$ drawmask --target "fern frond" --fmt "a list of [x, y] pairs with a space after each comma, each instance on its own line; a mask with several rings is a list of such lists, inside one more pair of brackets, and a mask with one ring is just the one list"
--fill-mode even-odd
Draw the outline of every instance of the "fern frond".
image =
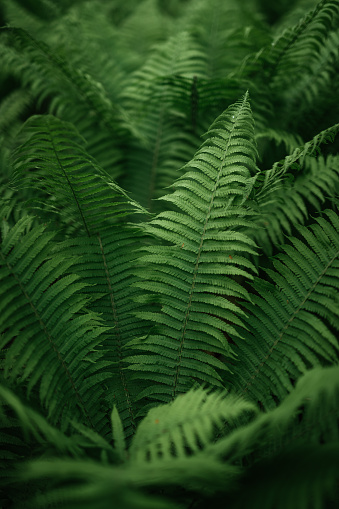
[[323, 218], [318, 218], [316, 223], [308, 228], [301, 226], [296, 227], [301, 238], [290, 238], [290, 243], [283, 246], [284, 253], [273, 258], [274, 270], [268, 268], [267, 273], [272, 283], [258, 278], [253, 284], [253, 289], [257, 294], [252, 296], [252, 303], [244, 304], [249, 314], [244, 320], [248, 328], [243, 334], [243, 339], [236, 340], [239, 365], [230, 381], [240, 394], [250, 393], [251, 397], [262, 402], [265, 407], [271, 407], [276, 399], [280, 401], [292, 387], [296, 379], [309, 368], [329, 363], [336, 363], [338, 358], [339, 345], [333, 331], [339, 329], [339, 322], [337, 313], [339, 278], [339, 220], [335, 212], [327, 211]]
[[124, 433], [127, 440], [133, 435], [137, 426], [136, 417], [138, 409], [135, 402], [135, 396], [141, 389], [142, 385], [133, 383], [130, 375], [125, 368], [125, 358], [132, 353], [126, 346], [129, 341], [140, 334], [147, 334], [149, 322], [142, 322], [134, 314], [137, 307], [134, 301], [144, 293], [138, 287], [134, 286], [138, 280], [134, 274], [139, 264], [137, 251], [144, 242], [143, 236], [135, 227], [119, 225], [119, 227], [113, 226], [91, 238], [84, 237], [67, 239], [60, 247], [60, 256], [66, 257], [70, 251], [77, 260], [73, 267], [74, 272], [81, 277], [81, 281], [86, 284], [86, 293], [91, 299], [90, 309], [100, 315], [108, 329], [102, 336], [102, 346], [105, 359], [109, 364], [106, 371], [104, 407], [108, 410], [116, 405], [123, 423]]
[[207, 63], [207, 73], [205, 77], [211, 81], [223, 79], [234, 71], [249, 51], [259, 50], [267, 41], [267, 33], [262, 29], [261, 20], [253, 10], [244, 8], [243, 4], [234, 0], [212, 0], [208, 3], [203, 0], [188, 3], [186, 10], [181, 19], [182, 26], [189, 32], [205, 51]]
[[[161, 485], [169, 478], [175, 476], [173, 482], [178, 481], [178, 477], [187, 471], [188, 463], [184, 464], [180, 470], [174, 466], [170, 466], [159, 473], [155, 467], [145, 467], [143, 471], [136, 469], [123, 469], [88, 459], [84, 461], [79, 461], [56, 458], [52, 461], [43, 459], [25, 465], [25, 470], [21, 472], [21, 481], [31, 483], [41, 481], [42, 477], [47, 485], [44, 492], [30, 498], [30, 506], [44, 508], [51, 506], [58, 508], [71, 509], [76, 505], [84, 509], [91, 509], [100, 508], [107, 509], [112, 506], [112, 502], [121, 509], [182, 509], [183, 506], [162, 496], [146, 492], [143, 488]], [[202, 478], [197, 467], [195, 473], [201, 483]], [[212, 478], [212, 471], [209, 476]]]
[[326, 159], [321, 156], [317, 158], [311, 157], [305, 159], [303, 166], [303, 170], [300, 175], [296, 174], [296, 179], [291, 183], [286, 180], [283, 183], [282, 187], [271, 193], [269, 201], [260, 208], [260, 213], [257, 217], [257, 224], [263, 227], [256, 230], [254, 237], [257, 243], [265, 253], [271, 255], [273, 251], [273, 247], [282, 245], [285, 241], [285, 234], [291, 235], [295, 225], [302, 225], [309, 217], [309, 209], [320, 212], [324, 204], [326, 198], [335, 195], [338, 187], [339, 165], [339, 161], [337, 156], [329, 155]]
[[[68, 436], [63, 433], [58, 429], [50, 425], [45, 418], [26, 404], [23, 403], [14, 392], [4, 385], [0, 384], [0, 414], [2, 414], [2, 429], [0, 432], [1, 449], [5, 450], [6, 442], [3, 432], [7, 429], [12, 433], [13, 440], [17, 439], [20, 443], [20, 438], [24, 439], [23, 443], [30, 444], [31, 450], [37, 447], [37, 445], [42, 446], [46, 449], [48, 444], [50, 452], [65, 454], [78, 458], [83, 456], [83, 452], [78, 440]], [[9, 408], [15, 414], [16, 418], [10, 417], [8, 412]], [[21, 428], [17, 436], [13, 432], [13, 428]], [[17, 455], [19, 460], [20, 450], [17, 449]]]
[[[321, 0], [313, 10], [302, 19], [293, 29], [287, 30], [273, 44], [269, 57], [269, 63], [275, 67], [275, 75], [271, 86], [278, 86], [281, 88], [283, 84], [287, 82], [286, 78], [292, 72], [297, 73], [295, 77], [309, 72], [312, 65], [318, 58], [318, 53], [331, 28], [336, 26], [339, 16], [339, 5], [337, 0]], [[289, 87], [291, 86], [291, 82], [289, 82]]]
[[257, 412], [253, 404], [238, 399], [223, 392], [212, 392], [200, 388], [190, 390], [186, 394], [178, 396], [174, 401], [166, 405], [160, 405], [150, 410], [139, 426], [129, 449], [129, 462], [134, 463], [146, 463], [159, 462], [177, 458], [184, 458], [203, 451], [206, 446], [211, 443], [215, 435], [216, 430], [221, 430], [227, 422], [228, 429], [232, 429], [240, 421], [248, 420], [249, 415]]
[[160, 302], [162, 309], [160, 314], [154, 308], [137, 313], [138, 317], [155, 322], [155, 326], [145, 342], [136, 340], [130, 345], [146, 353], [128, 359], [137, 377], [149, 380], [150, 387], [139, 395], [159, 398], [166, 402], [188, 388], [194, 379], [222, 387], [222, 379], [216, 370], [226, 370], [227, 366], [203, 350], [232, 357], [232, 352], [223, 333], [231, 334], [236, 331], [231, 324], [241, 324], [241, 310], [229, 300], [233, 297], [247, 298], [247, 291], [237, 283], [234, 277], [240, 275], [250, 279], [254, 265], [247, 258], [249, 254], [255, 254], [255, 244], [240, 229], [250, 223], [248, 219], [249, 212], [245, 204], [248, 192], [248, 184], [256, 168], [255, 164], [256, 150], [254, 143], [253, 123], [247, 93], [242, 100], [228, 108], [215, 122], [208, 133], [208, 138], [190, 163], [185, 166], [186, 173], [175, 182], [173, 193], [162, 198], [176, 207], [178, 211], [163, 212], [144, 227], [145, 231], [155, 238], [160, 245], [153, 245], [147, 248], [140, 261], [144, 266], [139, 276], [146, 280], [136, 284], [151, 294], [142, 301]]
[[[313, 370], [300, 379], [296, 387], [279, 407], [265, 414], [253, 415], [255, 411], [253, 405], [228, 395], [214, 393], [201, 389], [193, 390], [184, 395], [179, 396], [171, 403], [151, 410], [141, 424], [130, 448], [130, 455], [121, 468], [92, 461], [67, 460], [41, 461], [29, 462], [22, 477], [30, 482], [39, 479], [58, 479], [59, 490], [51, 488], [40, 500], [45, 503], [54, 501], [57, 507], [66, 500], [75, 501], [85, 507], [93, 509], [100, 501], [105, 508], [113, 496], [124, 508], [126, 491], [132, 496], [141, 489], [177, 488], [175, 500], [187, 504], [186, 494], [197, 493], [196, 506], [202, 509], [210, 506], [218, 507], [227, 499], [230, 507], [246, 507], [248, 497], [252, 497], [251, 505], [258, 507], [263, 493], [253, 481], [258, 478], [257, 472], [264, 472], [273, 484], [265, 488], [269, 493], [265, 499], [267, 508], [280, 507], [309, 508], [314, 495], [321, 509], [326, 494], [334, 488], [338, 471], [338, 406], [339, 388], [338, 367]], [[222, 421], [229, 418], [237, 423], [222, 438], [212, 441], [213, 432], [222, 427]], [[299, 464], [301, 469], [294, 469], [295, 476], [288, 490], [279, 490], [279, 485], [286, 488], [286, 465], [291, 469]], [[140, 503], [153, 507], [151, 498], [146, 500], [139, 498]], [[295, 424], [298, 418], [302, 417], [301, 431]], [[320, 471], [316, 466], [317, 461], [322, 463], [324, 471]], [[257, 452], [257, 461], [253, 462], [252, 452]], [[177, 489], [183, 487], [182, 497]], [[240, 467], [241, 462], [249, 467]]]
[[309, 371], [300, 377], [295, 386], [277, 408], [272, 409], [265, 414], [261, 414], [247, 425], [234, 431], [217, 442], [206, 446], [205, 452], [216, 456], [232, 463], [237, 462], [240, 458], [249, 457], [254, 451], [258, 452], [256, 459], [280, 452], [285, 449], [306, 444], [332, 443], [338, 441], [338, 408], [339, 388], [338, 379], [339, 367], [337, 365], [326, 368], [318, 367]]
[[[78, 260], [72, 269], [86, 286], [85, 292], [91, 299], [90, 309], [101, 316], [108, 330], [101, 335], [106, 360], [109, 364], [109, 372], [106, 372], [106, 393], [107, 407], [111, 408], [113, 404], [117, 405], [123, 421], [126, 437], [134, 433], [136, 426], [132, 392], [136, 390], [126, 374], [123, 362], [127, 353], [124, 349], [127, 342], [144, 331], [146, 323], [140, 325], [140, 319], [131, 314], [135, 307], [132, 299], [142, 292], [132, 286], [136, 281], [135, 273], [138, 256], [136, 252], [143, 240], [141, 233], [134, 227], [123, 223], [125, 217], [139, 211], [146, 213], [138, 204], [130, 200], [126, 194], [97, 164], [82, 148], [81, 140], [73, 126], [50, 116], [34, 117], [26, 123], [25, 131], [32, 132], [32, 136], [18, 148], [15, 154], [15, 170], [12, 183], [22, 185], [20, 178], [27, 178], [30, 186], [40, 187], [55, 198], [55, 208], [61, 211], [61, 219], [66, 215], [83, 225], [87, 236], [76, 235], [65, 241], [60, 247], [59, 256], [68, 259], [70, 251]], [[34, 162], [30, 160], [34, 149]]]
[[[235, 430], [227, 436], [212, 444], [206, 445], [205, 454], [236, 465], [240, 460], [246, 458], [249, 465], [238, 485], [234, 495], [229, 498], [229, 507], [236, 508], [251, 507], [307, 509], [328, 507], [325, 503], [328, 496], [335, 492], [339, 471], [339, 435], [338, 431], [339, 375], [338, 365], [330, 368], [317, 368], [307, 373], [298, 380], [295, 388], [276, 409], [258, 417], [248, 424]], [[226, 496], [223, 492], [209, 500], [209, 505], [218, 506], [219, 501]]]
[[[123, 190], [101, 169], [94, 159], [89, 156], [83, 148], [84, 142], [72, 124], [64, 122], [50, 115], [31, 117], [24, 125], [20, 136], [27, 139], [12, 154], [14, 168], [11, 183], [13, 187], [27, 186], [41, 189], [51, 195], [55, 200], [53, 207], [62, 216], [70, 217], [84, 228], [88, 236], [95, 234], [99, 229], [103, 229], [105, 223], [110, 223], [135, 211], [145, 212], [134, 201], [134, 206]], [[32, 198], [32, 206], [37, 202]]]
[[300, 165], [304, 163], [305, 157], [309, 155], [315, 155], [319, 150], [320, 145], [324, 143], [332, 142], [339, 131], [339, 122], [327, 129], [323, 130], [302, 146], [297, 148], [290, 154], [281, 161], [275, 162], [271, 169], [260, 172], [257, 175], [256, 189], [258, 189], [256, 193], [256, 198], [260, 205], [266, 205], [270, 200], [272, 192], [273, 194], [281, 185], [281, 181], [289, 170], [294, 169], [300, 169]]
[[338, 90], [338, 85], [339, 41], [339, 32], [338, 30], [327, 33], [327, 38], [319, 50], [317, 59], [311, 67], [308, 73], [304, 73], [293, 87], [284, 92], [282, 103], [282, 109], [281, 113], [284, 118], [289, 118], [288, 112], [293, 111], [293, 115], [289, 119], [288, 125], [293, 129], [301, 127], [308, 137], [313, 133], [325, 128], [329, 125], [334, 124], [338, 117], [338, 107], [334, 99]]
[[[24, 216], [13, 228], [6, 231], [6, 236], [2, 239], [0, 256], [2, 285], [0, 306], [1, 326], [1, 347], [6, 348], [5, 367], [5, 375], [11, 384], [26, 383], [28, 395], [38, 383], [40, 400], [48, 412], [48, 418], [52, 424], [60, 423], [61, 429], [69, 427], [70, 419], [83, 420], [90, 426], [102, 426], [102, 416], [97, 404], [97, 399], [102, 390], [99, 385], [108, 375], [98, 373], [105, 365], [101, 359], [102, 355], [97, 349], [104, 329], [96, 314], [85, 312], [87, 301], [80, 293], [86, 284], [79, 282], [79, 277], [69, 272], [73, 263], [69, 256], [66, 260], [53, 251], [53, 239], [56, 233], [44, 231], [45, 227], [37, 226], [25, 233], [31, 222], [30, 216]], [[65, 404], [60, 405], [60, 397]]]
[[[22, 78], [24, 75], [27, 83], [31, 83], [32, 88], [39, 97], [40, 101], [49, 95], [58, 96], [64, 87], [75, 91], [79, 99], [85, 102], [89, 110], [93, 112], [106, 127], [115, 131], [116, 120], [119, 115], [119, 109], [113, 105], [101, 85], [93, 80], [93, 78], [79, 69], [75, 69], [70, 65], [61, 57], [53, 52], [46, 43], [38, 41], [26, 31], [20, 28], [5, 27], [0, 29], [1, 34], [8, 36], [14, 48], [18, 44], [18, 50], [24, 53], [25, 58], [22, 57], [20, 53], [5, 51], [4, 55], [12, 72], [20, 70]], [[46, 88], [46, 78], [51, 77], [52, 74], [54, 79], [50, 81], [50, 89]]]
[[291, 80], [286, 81], [292, 72], [295, 77], [309, 71], [313, 63], [318, 57], [318, 52], [329, 31], [333, 25], [334, 27], [339, 15], [339, 6], [337, 0], [322, 0], [293, 27], [286, 30], [268, 45], [262, 48], [255, 56], [251, 55], [245, 60], [240, 69], [240, 73], [244, 75], [264, 72], [264, 77], [269, 83], [271, 88], [278, 88], [283, 89], [284, 85], [291, 86]]
[[[178, 96], [185, 97], [184, 102], [190, 104], [190, 99], [187, 93], [185, 79], [203, 75], [205, 63], [203, 53], [185, 31], [174, 36], [164, 43], [152, 54], [143, 67], [136, 72], [123, 93], [124, 104], [134, 126], [134, 131], [140, 132], [137, 140], [132, 139], [127, 162], [126, 177], [123, 181], [123, 187], [132, 193], [133, 198], [137, 196], [140, 203], [150, 211], [154, 205], [151, 201], [161, 196], [166, 188], [178, 177], [178, 169], [188, 160], [192, 157], [198, 143], [191, 131], [191, 118], [186, 118], [184, 111], [180, 110]], [[144, 142], [140, 143], [142, 137]]]

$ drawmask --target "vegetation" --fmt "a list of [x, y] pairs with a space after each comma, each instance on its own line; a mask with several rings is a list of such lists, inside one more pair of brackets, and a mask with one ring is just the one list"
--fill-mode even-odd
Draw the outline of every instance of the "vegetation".
[[233, 509], [329, 509], [338, 507], [339, 495], [339, 315], [338, 123], [339, 59], [339, 1], [191, 0], [72, 0], [3, 0], [1, 8], [0, 53], [0, 216], [1, 470], [1, 508], [164, 509], [226, 507]]

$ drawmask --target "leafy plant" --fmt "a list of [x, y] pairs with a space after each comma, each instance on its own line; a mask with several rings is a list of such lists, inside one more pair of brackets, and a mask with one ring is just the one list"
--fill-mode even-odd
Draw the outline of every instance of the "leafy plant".
[[201, 509], [211, 507], [286, 509], [333, 508], [338, 504], [339, 442], [338, 288], [339, 284], [338, 153], [338, 0], [281, 2], [280, 8], [256, 0], [116, 1], [3, 1], [0, 46], [2, 69], [0, 80], [1, 247], [0, 251], [1, 433], [1, 507], [24, 507]]

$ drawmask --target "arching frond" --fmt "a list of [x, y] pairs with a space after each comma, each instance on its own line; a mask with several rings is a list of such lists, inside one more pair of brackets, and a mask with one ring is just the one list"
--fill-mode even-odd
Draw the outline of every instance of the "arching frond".
[[[24, 451], [17, 447], [15, 451], [7, 446], [12, 445], [22, 445], [28, 442], [32, 451], [37, 445], [42, 446], [46, 449], [48, 444], [51, 453], [57, 453], [68, 454], [73, 457], [78, 458], [84, 456], [78, 440], [70, 437], [61, 432], [58, 428], [51, 426], [46, 419], [27, 404], [25, 405], [14, 392], [9, 389], [2, 383], [0, 386], [0, 410], [2, 421], [0, 435], [1, 448], [4, 452], [5, 448], [17, 456], [17, 462]], [[13, 444], [9, 441], [7, 442], [5, 436], [9, 436], [8, 434], [12, 435]], [[15, 417], [11, 416], [11, 412], [14, 412]], [[9, 467], [9, 461], [6, 466]]]
[[311, 367], [315, 367], [327, 363], [336, 363], [338, 358], [339, 344], [333, 332], [339, 329], [338, 313], [339, 261], [339, 222], [337, 214], [329, 210], [310, 227], [296, 227], [301, 238], [290, 238], [290, 243], [283, 246], [284, 253], [273, 258], [274, 269], [266, 270], [271, 282], [260, 279], [254, 280], [253, 289], [257, 294], [252, 296], [252, 302], [245, 305], [249, 313], [245, 320], [248, 330], [243, 332], [243, 339], [237, 340], [237, 349], [239, 368], [235, 367], [234, 372], [229, 381], [239, 394], [249, 393], [255, 401], [260, 400], [265, 407], [271, 407], [275, 401], [281, 401], [301, 374]]
[[172, 402], [166, 405], [160, 405], [150, 410], [139, 426], [129, 449], [129, 463], [147, 463], [167, 461], [171, 459], [188, 457], [203, 451], [205, 447], [214, 440], [216, 431], [225, 428], [227, 423], [228, 430], [235, 426], [248, 421], [249, 415], [253, 415], [257, 412], [256, 407], [252, 404], [221, 392], [210, 393], [203, 388], [190, 390], [186, 394], [179, 396]]
[[[1, 347], [6, 348], [5, 367], [5, 375], [12, 384], [25, 383], [29, 394], [38, 384], [40, 400], [47, 411], [51, 423], [59, 423], [62, 429], [69, 428], [70, 418], [86, 422], [89, 426], [101, 429], [103, 417], [97, 405], [97, 399], [102, 390], [99, 385], [108, 375], [98, 373], [104, 365], [101, 359], [102, 355], [97, 349], [104, 329], [97, 315], [85, 311], [87, 300], [80, 294], [85, 285], [79, 281], [79, 277], [71, 273], [72, 261], [69, 257], [65, 259], [53, 251], [53, 239], [56, 233], [45, 231], [45, 226], [38, 226], [30, 229], [31, 217], [25, 216], [12, 228], [7, 229], [1, 241], [1, 277], [2, 281], [0, 306], [1, 326]], [[63, 406], [59, 402], [59, 398], [63, 399]]]
[[[124, 369], [123, 361], [126, 356], [125, 343], [142, 332], [147, 323], [140, 325], [140, 320], [131, 313], [136, 308], [132, 298], [140, 294], [140, 290], [132, 285], [136, 282], [135, 272], [138, 258], [136, 251], [142, 241], [141, 232], [129, 225], [123, 224], [124, 217], [139, 211], [146, 213], [138, 204], [130, 200], [124, 191], [112, 181], [83, 148], [78, 134], [72, 125], [61, 121], [51, 116], [33, 117], [27, 123], [24, 130], [33, 135], [18, 148], [15, 154], [15, 171], [13, 177], [13, 184], [22, 185], [21, 179], [28, 180], [28, 185], [40, 187], [55, 197], [54, 208], [61, 212], [61, 216], [71, 217], [84, 227], [83, 235], [74, 236], [63, 243], [58, 255], [67, 259], [70, 253], [78, 257], [72, 269], [86, 286], [85, 293], [95, 300], [89, 306], [92, 311], [100, 314], [107, 328], [101, 337], [109, 368], [106, 372], [106, 392], [107, 408], [111, 408], [113, 403], [117, 405], [122, 418], [127, 438], [135, 431], [136, 425], [131, 392], [135, 391]], [[30, 160], [34, 150], [34, 161]]]
[[272, 88], [287, 86], [291, 87], [291, 80], [286, 81], [292, 72], [297, 79], [297, 76], [309, 71], [313, 63], [318, 57], [318, 52], [331, 27], [335, 25], [339, 15], [339, 6], [337, 0], [322, 0], [294, 26], [287, 29], [268, 45], [264, 47], [254, 56], [250, 56], [242, 66], [241, 71], [246, 74], [248, 73], [265, 71], [265, 79], [269, 81]]
[[111, 223], [139, 209], [143, 212], [136, 202], [132, 203], [125, 193], [99, 166], [86, 152], [83, 147], [84, 142], [72, 124], [64, 122], [50, 115], [32, 117], [26, 122], [20, 135], [25, 141], [12, 153], [14, 171], [11, 182], [12, 186], [27, 186], [42, 189], [54, 198], [53, 207], [61, 216], [70, 217], [84, 228], [88, 236], [93, 235], [104, 228], [105, 223]]
[[116, 177], [121, 171], [121, 167], [112, 167], [120, 158], [119, 147], [124, 134], [130, 128], [124, 120], [124, 113], [120, 107], [116, 106], [104, 88], [102, 83], [92, 76], [84, 65], [79, 66], [78, 62], [73, 63], [62, 55], [59, 50], [54, 50], [45, 42], [39, 41], [23, 29], [6, 27], [0, 30], [4, 44], [0, 46], [0, 53], [3, 60], [3, 68], [10, 77], [14, 76], [18, 79], [22, 80], [24, 88], [36, 99], [38, 110], [48, 104], [49, 112], [75, 124], [83, 136], [87, 137], [89, 132], [89, 125], [97, 124], [96, 135], [96, 142], [106, 147], [103, 155], [99, 152], [94, 140], [89, 135], [89, 148], [93, 156], [99, 155], [100, 163], [106, 164], [105, 169], [110, 169], [112, 174]]
[[[163, 500], [143, 495], [140, 489], [177, 488], [176, 502], [182, 502], [185, 508], [187, 492], [196, 495], [196, 504], [198, 508], [217, 507], [226, 500], [231, 507], [245, 507], [250, 503], [254, 507], [261, 507], [264, 491], [268, 493], [263, 499], [266, 509], [275, 507], [310, 508], [314, 498], [322, 509], [326, 497], [335, 487], [338, 471], [338, 454], [337, 429], [339, 385], [338, 366], [327, 369], [313, 370], [302, 378], [283, 404], [266, 414], [253, 415], [253, 406], [243, 401], [237, 401], [229, 395], [214, 394], [199, 389], [178, 397], [174, 402], [151, 410], [141, 424], [130, 448], [130, 455], [121, 469], [111, 465], [104, 465], [94, 461], [62, 460], [30, 462], [26, 467], [24, 478], [31, 482], [37, 479], [57, 480], [63, 490], [50, 488], [40, 500], [44, 505], [54, 502], [57, 507], [76, 501], [83, 507], [91, 508], [100, 501], [106, 507], [105, 502], [113, 498], [119, 501], [121, 507], [174, 507], [161, 504]], [[212, 422], [219, 428], [223, 418], [240, 418], [240, 423], [225, 436], [214, 441], [210, 440]], [[302, 434], [295, 437], [290, 434], [296, 419], [301, 415], [303, 419]], [[290, 471], [294, 473], [287, 489], [283, 490]], [[257, 452], [260, 460], [253, 463], [251, 452]], [[246, 470], [240, 467], [240, 461], [250, 465]], [[249, 411], [252, 415], [250, 420], [244, 417]], [[129, 493], [129, 506], [126, 498]]]
[[[220, 440], [206, 447], [205, 453], [233, 464], [246, 457], [250, 465], [238, 483], [236, 492], [228, 499], [229, 506], [239, 509], [250, 506], [254, 508], [307, 509], [311, 507], [325, 508], [329, 496], [335, 498], [337, 481], [339, 472], [338, 422], [339, 384], [339, 367], [335, 366], [330, 368], [318, 368], [309, 372], [300, 379], [296, 386], [279, 407], [264, 415], [260, 415], [246, 426], [239, 428]], [[221, 488], [221, 492], [207, 502], [217, 507], [220, 501], [225, 499], [225, 494]]]
[[[80, 69], [75, 69], [59, 55], [53, 53], [47, 44], [36, 40], [27, 32], [20, 28], [5, 27], [1, 29], [0, 33], [9, 37], [14, 49], [16, 44], [18, 45], [18, 52], [11, 52], [7, 51], [3, 53], [7, 58], [7, 65], [11, 67], [12, 72], [20, 70], [21, 76], [25, 76], [26, 81], [32, 84], [34, 91], [40, 95], [40, 100], [48, 96], [49, 94], [58, 96], [61, 91], [60, 85], [76, 92], [79, 98], [85, 102], [90, 110], [94, 112], [107, 128], [114, 130], [114, 126], [119, 109], [112, 104], [107, 95], [100, 84], [95, 82], [89, 75], [84, 73]], [[55, 79], [50, 80], [50, 89], [46, 89], [46, 77], [51, 77], [51, 72]]]
[[292, 153], [288, 155], [282, 160], [275, 163], [274, 164], [271, 169], [259, 172], [257, 176], [256, 189], [257, 187], [256, 199], [262, 207], [270, 201], [271, 196], [281, 185], [282, 180], [287, 172], [292, 169], [299, 169], [300, 165], [302, 165], [307, 155], [314, 155], [319, 151], [319, 147], [324, 143], [333, 142], [335, 137], [339, 131], [339, 122], [313, 137], [313, 139], [305, 143], [303, 146], [295, 148]]
[[145, 280], [137, 285], [154, 295], [145, 300], [160, 302], [162, 308], [160, 314], [153, 308], [136, 314], [142, 319], [148, 319], [156, 323], [146, 341], [135, 341], [130, 344], [145, 353], [128, 359], [137, 376], [149, 380], [149, 388], [141, 394], [166, 401], [187, 389], [194, 379], [221, 386], [222, 380], [217, 370], [226, 370], [227, 366], [204, 351], [215, 352], [232, 358], [232, 352], [222, 331], [230, 334], [236, 331], [231, 324], [241, 324], [241, 310], [228, 299], [234, 297], [247, 298], [247, 292], [235, 280], [234, 276], [252, 277], [253, 264], [247, 258], [249, 254], [255, 253], [255, 245], [240, 229], [250, 223], [247, 217], [249, 212], [245, 205], [251, 173], [256, 172], [253, 124], [247, 94], [243, 99], [233, 105], [216, 120], [209, 130], [207, 139], [192, 161], [185, 166], [186, 173], [173, 184], [174, 192], [162, 198], [176, 207], [178, 211], [163, 212], [143, 228], [156, 239], [159, 245], [153, 245], [145, 249], [140, 261], [144, 266], [139, 275]]
[[339, 161], [337, 156], [328, 155], [327, 159], [321, 156], [317, 158], [313, 157], [306, 158], [302, 167], [303, 171], [296, 175], [295, 180], [291, 183], [284, 179], [282, 187], [277, 189], [269, 195], [269, 201], [264, 204], [260, 209], [260, 213], [257, 217], [257, 223], [262, 227], [256, 230], [255, 235], [256, 242], [261, 248], [265, 254], [272, 255], [273, 247], [282, 245], [285, 241], [285, 234], [291, 235], [294, 225], [302, 225], [309, 217], [309, 210], [320, 212], [324, 205], [325, 199], [336, 194], [338, 187], [339, 165]]

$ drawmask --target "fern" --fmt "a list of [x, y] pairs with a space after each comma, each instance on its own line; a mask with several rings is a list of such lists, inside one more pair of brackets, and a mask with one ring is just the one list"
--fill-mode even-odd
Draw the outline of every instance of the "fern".
[[[75, 274], [67, 273], [73, 263], [71, 259], [66, 260], [53, 252], [53, 240], [55, 233], [45, 231], [44, 227], [40, 226], [30, 229], [31, 218], [26, 215], [2, 238], [1, 259], [2, 285], [1, 290], [1, 344], [2, 348], [7, 347], [5, 374], [11, 384], [27, 382], [28, 395], [39, 382], [39, 396], [47, 410], [52, 423], [59, 423], [62, 429], [67, 429], [70, 416], [84, 422], [93, 427], [100, 415], [94, 412], [91, 416], [91, 402], [92, 396], [100, 382], [100, 377], [93, 377], [95, 370], [89, 366], [93, 363], [100, 362], [101, 354], [95, 350], [100, 340], [101, 327], [98, 317], [92, 313], [78, 313], [86, 305], [86, 299], [80, 293], [84, 285]], [[63, 406], [57, 404], [54, 392], [67, 398], [67, 403]], [[66, 340], [67, 335], [73, 336], [73, 344]]]
[[[216, 120], [208, 133], [208, 138], [191, 162], [187, 165], [185, 175], [176, 181], [174, 193], [161, 198], [174, 204], [179, 211], [162, 212], [144, 227], [146, 232], [163, 242], [160, 246], [151, 245], [140, 259], [141, 263], [149, 265], [141, 274], [147, 281], [137, 284], [142, 288], [154, 293], [154, 297], [162, 306], [161, 313], [147, 310], [138, 313], [138, 317], [156, 322], [144, 346], [140, 341], [132, 341], [132, 347], [155, 354], [128, 358], [134, 370], [160, 385], [147, 388], [140, 396], [156, 395], [166, 400], [184, 391], [196, 379], [220, 386], [222, 380], [215, 368], [227, 369], [219, 360], [206, 354], [206, 350], [232, 358], [232, 353], [221, 331], [234, 334], [236, 329], [226, 321], [241, 325], [241, 310], [224, 297], [246, 297], [246, 292], [231, 276], [241, 275], [251, 279], [254, 267], [247, 258], [249, 253], [255, 253], [252, 240], [239, 230], [248, 222], [246, 208], [242, 206], [246, 199], [247, 183], [255, 169], [256, 149], [253, 140], [253, 123], [247, 96], [230, 108]], [[199, 344], [199, 351], [193, 346]]]
[[[272, 283], [258, 278], [253, 285], [253, 289], [256, 293], [252, 298], [252, 304], [244, 304], [250, 313], [245, 320], [248, 331], [244, 332], [244, 341], [238, 342], [241, 371], [238, 376], [232, 376], [232, 384], [243, 394], [249, 391], [266, 407], [270, 407], [274, 398], [282, 399], [293, 386], [293, 381], [308, 369], [318, 365], [319, 357], [324, 359], [327, 363], [335, 363], [338, 358], [339, 343], [331, 329], [337, 329], [339, 325], [337, 314], [338, 264], [338, 216], [332, 211], [328, 211], [325, 217], [317, 219], [317, 223], [308, 228], [299, 226], [297, 230], [301, 238], [290, 238], [290, 243], [283, 247], [284, 253], [273, 259], [273, 268], [268, 269], [267, 273]], [[280, 362], [271, 362], [277, 354]], [[274, 370], [270, 367], [271, 363], [275, 366]], [[292, 347], [293, 355], [289, 353]]]
[[0, 507], [124, 508], [205, 509], [212, 507], [283, 509], [333, 509], [338, 506], [339, 425], [338, 260], [338, 0], [297, 0], [269, 4], [262, 0], [178, 0], [108, 1], [3, 0], [0, 9], [0, 280], [0, 470]]

